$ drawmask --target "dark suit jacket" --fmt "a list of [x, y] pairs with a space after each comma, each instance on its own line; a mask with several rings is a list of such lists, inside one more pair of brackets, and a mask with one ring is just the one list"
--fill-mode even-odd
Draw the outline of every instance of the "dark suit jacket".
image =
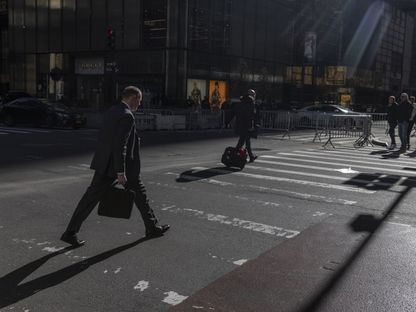
[[235, 133], [238, 135], [248, 135], [250, 130], [252, 130], [256, 121], [256, 115], [257, 109], [254, 101], [252, 97], [247, 96], [243, 96], [240, 103], [236, 104], [233, 108], [232, 112], [226, 119], [226, 125], [236, 116], [235, 129]]
[[105, 113], [102, 127], [100, 131], [97, 148], [90, 167], [103, 175], [116, 178], [118, 173], [124, 172], [128, 179], [135, 179], [139, 177], [140, 171], [140, 157], [139, 153], [140, 139], [137, 134], [135, 124], [135, 119], [133, 114], [127, 105], [122, 102], [113, 106]]

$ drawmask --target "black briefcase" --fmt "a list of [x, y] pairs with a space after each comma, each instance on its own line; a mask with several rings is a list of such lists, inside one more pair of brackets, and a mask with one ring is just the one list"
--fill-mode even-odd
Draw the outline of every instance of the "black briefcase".
[[134, 203], [135, 196], [135, 192], [128, 189], [117, 187], [117, 184], [114, 183], [105, 193], [100, 201], [98, 208], [98, 215], [107, 217], [118, 218], [129, 219], [131, 215], [132, 208]]

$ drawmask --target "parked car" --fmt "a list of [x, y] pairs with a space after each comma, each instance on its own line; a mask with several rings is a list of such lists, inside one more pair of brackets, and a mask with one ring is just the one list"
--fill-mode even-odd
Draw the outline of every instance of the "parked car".
[[343, 116], [346, 118], [340, 118], [340, 119], [344, 125], [349, 125], [353, 126], [356, 125], [361, 117], [357, 117], [364, 114], [358, 113], [346, 108], [339, 105], [331, 104], [320, 104], [318, 105], [311, 105], [295, 111], [295, 121], [297, 125], [304, 127], [309, 127], [322, 126], [323, 123], [325, 123], [325, 116], [331, 116], [335, 115], [339, 116]]
[[86, 118], [82, 114], [74, 112], [71, 109], [64, 105], [59, 103], [52, 103], [45, 100], [34, 98], [20, 98], [3, 105], [0, 111], [0, 120], [2, 120], [6, 126], [13, 126], [16, 124], [30, 124], [42, 127], [42, 126], [49, 127], [71, 127], [76, 129], [86, 125]]
[[22, 91], [9, 91], [4, 97], [1, 102], [3, 105], [10, 102], [15, 100], [19, 98], [27, 98], [32, 97], [31, 95], [26, 92]]

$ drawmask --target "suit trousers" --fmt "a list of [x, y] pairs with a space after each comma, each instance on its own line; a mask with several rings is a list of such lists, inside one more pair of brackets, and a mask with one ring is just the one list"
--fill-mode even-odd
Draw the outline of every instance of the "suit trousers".
[[[99, 202], [104, 193], [110, 188], [115, 179], [101, 174], [95, 171], [92, 181], [77, 206], [67, 227], [67, 231], [70, 232], [78, 233], [82, 224]], [[136, 193], [135, 204], [139, 210], [147, 231], [151, 231], [157, 225], [158, 221], [154, 213], [149, 204], [149, 200], [148, 200], [145, 187], [139, 177], [136, 179], [129, 179], [126, 188], [132, 190]]]
[[247, 150], [248, 154], [250, 158], [253, 157], [253, 153], [251, 147], [251, 137], [249, 133], [245, 133], [247, 134], [240, 134], [238, 142], [236, 146], [237, 149], [242, 148], [244, 144]]

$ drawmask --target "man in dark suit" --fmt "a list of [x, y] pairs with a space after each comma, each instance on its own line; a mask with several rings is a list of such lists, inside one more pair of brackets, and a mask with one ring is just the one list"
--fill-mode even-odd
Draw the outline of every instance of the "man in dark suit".
[[242, 148], [244, 144], [245, 144], [249, 157], [249, 162], [254, 162], [257, 156], [253, 154], [251, 147], [251, 136], [254, 135], [257, 110], [255, 102], [255, 98], [256, 94], [254, 90], [249, 89], [245, 95], [241, 97], [241, 102], [234, 107], [232, 112], [226, 119], [225, 124], [228, 125], [234, 117], [236, 117], [235, 126], [235, 133], [240, 137], [236, 146], [237, 149]]
[[111, 186], [116, 179], [119, 184], [136, 192], [135, 203], [139, 210], [143, 219], [146, 231], [146, 237], [154, 237], [161, 236], [169, 229], [169, 225], [158, 225], [158, 221], [149, 205], [145, 187], [142, 183], [140, 177], [140, 157], [139, 152], [140, 146], [140, 139], [137, 134], [135, 124], [135, 119], [133, 114], [141, 104], [142, 94], [138, 87], [130, 86], [123, 90], [121, 103], [117, 104], [112, 107], [105, 113], [102, 127], [99, 136], [97, 149], [91, 164], [91, 169], [96, 170], [91, 183], [86, 191], [75, 210], [67, 228], [61, 237], [61, 240], [75, 246], [83, 245], [85, 241], [79, 240], [77, 235], [83, 222], [93, 210], [100, 200], [102, 196]]

